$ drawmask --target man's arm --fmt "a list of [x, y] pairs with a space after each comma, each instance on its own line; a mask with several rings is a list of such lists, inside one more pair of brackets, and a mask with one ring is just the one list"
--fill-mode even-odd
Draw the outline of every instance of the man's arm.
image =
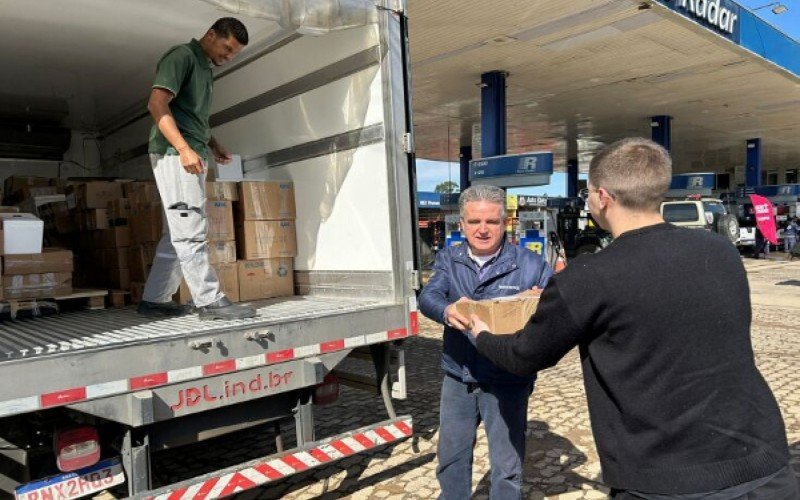
[[228, 149], [226, 148], [220, 143], [212, 136], [208, 144], [217, 163], [225, 165], [229, 164], [232, 160], [232, 156]]
[[182, 135], [170, 110], [169, 105], [175, 94], [164, 88], [154, 87], [151, 92], [147, 107], [157, 126], [164, 136], [180, 155], [181, 164], [188, 173], [195, 174], [203, 173], [204, 168], [202, 160], [199, 156], [188, 144]]
[[522, 330], [513, 335], [494, 335], [485, 330], [477, 334], [476, 345], [478, 351], [497, 365], [519, 376], [531, 375], [543, 369], [554, 366], [559, 360], [578, 344], [583, 335], [582, 329], [577, 326], [570, 313], [566, 302], [558, 290], [557, 283], [553, 280], [543, 292], [536, 312]]
[[[448, 325], [461, 330], [466, 330], [469, 320], [457, 312], [455, 307], [449, 300], [450, 279], [448, 262], [449, 256], [445, 249], [437, 254], [432, 276], [429, 281], [423, 288], [419, 298], [420, 311], [427, 317], [439, 323]], [[460, 298], [459, 301], [467, 299]]]

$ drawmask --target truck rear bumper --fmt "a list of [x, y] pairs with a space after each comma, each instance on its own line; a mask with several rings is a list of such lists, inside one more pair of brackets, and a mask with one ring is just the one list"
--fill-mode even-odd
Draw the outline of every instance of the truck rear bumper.
[[311, 443], [293, 450], [264, 457], [142, 494], [136, 497], [157, 500], [185, 500], [199, 498], [208, 499], [225, 497], [239, 492], [258, 487], [283, 478], [314, 468], [329, 464], [341, 459], [410, 437], [413, 431], [413, 424], [411, 416], [402, 416]]

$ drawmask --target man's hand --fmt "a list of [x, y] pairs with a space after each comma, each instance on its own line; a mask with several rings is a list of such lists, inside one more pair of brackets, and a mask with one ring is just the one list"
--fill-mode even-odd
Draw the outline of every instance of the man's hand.
[[539, 286], [535, 286], [530, 290], [536, 295], [541, 295], [541, 294], [543, 291], [544, 290], [538, 287]]
[[473, 337], [477, 338], [478, 334], [484, 331], [490, 332], [488, 325], [484, 322], [476, 315], [472, 313], [471, 318], [471, 322], [470, 333]]
[[212, 140], [210, 144], [212, 152], [214, 156], [215, 161], [220, 164], [225, 165], [231, 163], [232, 159], [232, 154], [223, 146], [218, 142], [216, 140]]
[[463, 331], [469, 329], [469, 319], [458, 312], [456, 306], [457, 303], [465, 302], [469, 300], [465, 297], [461, 297], [457, 302], [449, 305], [445, 310], [445, 320], [448, 325], [452, 327]]
[[181, 164], [186, 171], [191, 174], [199, 174], [205, 171], [205, 166], [203, 160], [192, 148], [188, 146], [179, 150]]

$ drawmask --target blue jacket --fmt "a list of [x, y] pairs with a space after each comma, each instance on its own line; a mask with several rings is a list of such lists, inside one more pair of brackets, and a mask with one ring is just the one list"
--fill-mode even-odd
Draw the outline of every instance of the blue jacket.
[[[468, 256], [466, 244], [446, 248], [438, 253], [432, 277], [424, 287], [419, 297], [420, 310], [426, 317], [443, 324], [445, 307], [462, 297], [477, 300], [513, 295], [536, 286], [544, 288], [552, 273], [550, 266], [538, 255], [529, 250], [504, 242], [500, 252], [494, 261], [486, 264], [489, 268], [483, 280], [479, 280], [477, 264]], [[454, 328], [445, 325], [442, 364], [444, 371], [466, 383], [529, 383], [536, 377], [519, 377], [499, 368], [478, 352], [466, 334]]]

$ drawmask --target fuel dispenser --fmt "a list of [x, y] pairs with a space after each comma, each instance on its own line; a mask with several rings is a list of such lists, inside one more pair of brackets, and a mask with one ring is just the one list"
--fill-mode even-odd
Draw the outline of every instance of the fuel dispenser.
[[530, 250], [539, 255], [555, 269], [560, 270], [566, 261], [562, 245], [557, 233], [557, 224], [555, 215], [549, 209], [541, 207], [530, 210], [520, 210], [518, 214], [518, 221], [517, 232], [519, 245]]

